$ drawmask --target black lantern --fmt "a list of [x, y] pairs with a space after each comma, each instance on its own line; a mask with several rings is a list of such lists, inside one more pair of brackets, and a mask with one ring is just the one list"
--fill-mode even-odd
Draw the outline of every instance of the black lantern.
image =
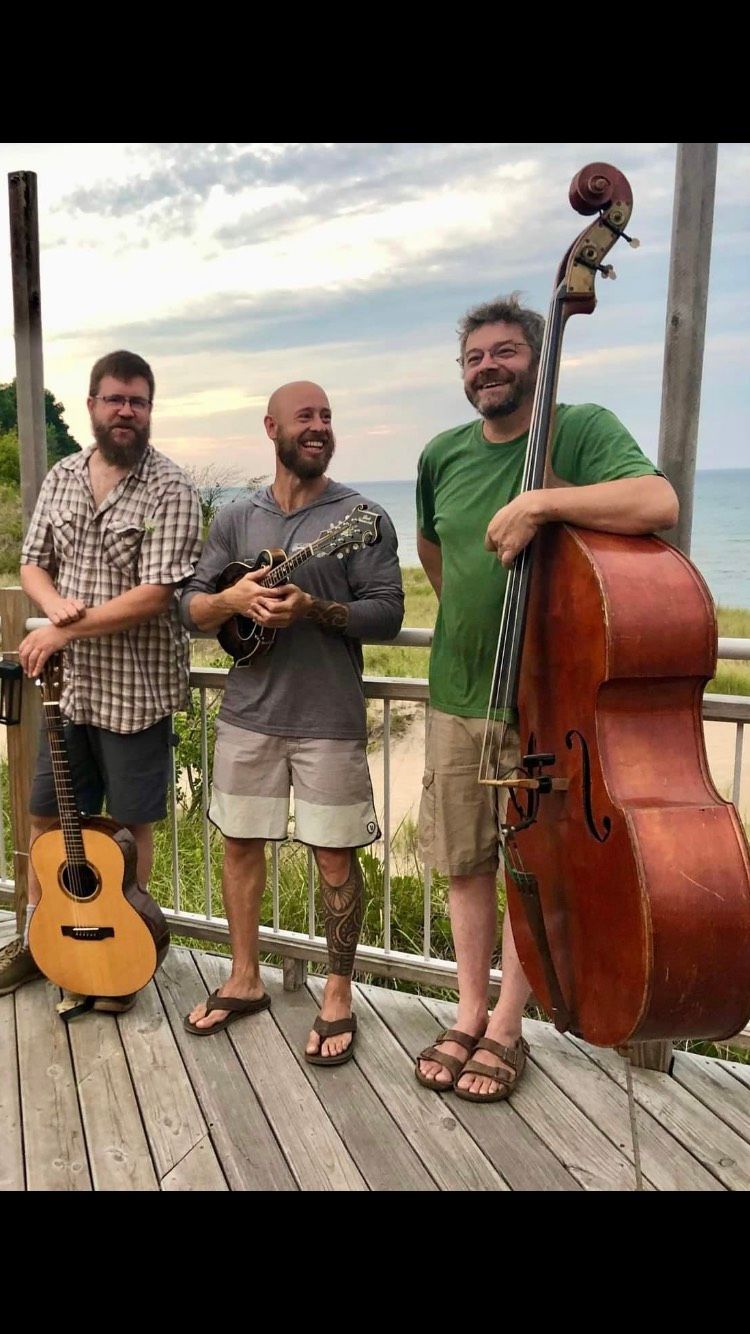
[[0, 662], [0, 723], [9, 726], [20, 723], [23, 673], [20, 663], [7, 661], [3, 658]]

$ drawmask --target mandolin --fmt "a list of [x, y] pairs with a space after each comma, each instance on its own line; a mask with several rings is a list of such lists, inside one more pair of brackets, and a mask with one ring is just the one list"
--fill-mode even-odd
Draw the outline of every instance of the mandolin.
[[138, 886], [136, 844], [131, 832], [107, 817], [83, 817], [77, 809], [60, 705], [63, 673], [61, 653], [50, 656], [40, 678], [60, 821], [34, 839], [29, 854], [43, 894], [30, 922], [29, 945], [36, 964], [49, 979], [61, 987], [84, 996], [124, 996], [146, 987], [169, 945], [167, 921], [150, 895]]
[[[288, 557], [282, 549], [264, 549], [253, 564], [236, 560], [225, 567], [217, 582], [216, 591], [220, 592], [233, 585], [250, 572], [269, 566], [269, 571], [262, 585], [269, 587], [278, 587], [288, 582], [291, 574], [310, 559], [331, 555], [341, 558], [346, 552], [373, 545], [380, 540], [380, 515], [361, 503], [352, 512], [323, 532], [318, 539]], [[262, 625], [250, 617], [236, 614], [217, 630], [217, 638], [223, 650], [234, 659], [236, 666], [246, 666], [256, 658], [269, 652], [276, 638], [277, 630]]]

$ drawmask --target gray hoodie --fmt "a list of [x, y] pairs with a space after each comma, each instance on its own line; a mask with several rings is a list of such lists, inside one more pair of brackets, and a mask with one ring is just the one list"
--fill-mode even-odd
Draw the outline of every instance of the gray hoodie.
[[287, 515], [280, 509], [269, 486], [222, 509], [213, 524], [194, 575], [183, 588], [180, 616], [187, 629], [197, 629], [190, 615], [190, 603], [196, 592], [214, 593], [219, 574], [232, 560], [254, 563], [263, 549], [282, 548], [288, 556], [312, 542], [360, 503], [381, 514], [379, 543], [347, 554], [311, 558], [293, 573], [292, 582], [316, 598], [349, 605], [347, 633], [326, 630], [305, 618], [278, 632], [270, 652], [229, 673], [219, 717], [231, 724], [267, 734], [336, 739], [364, 739], [366, 735], [361, 640], [390, 640], [397, 634], [403, 621], [404, 601], [395, 530], [386, 512], [351, 488], [330, 480], [325, 491], [308, 505]]

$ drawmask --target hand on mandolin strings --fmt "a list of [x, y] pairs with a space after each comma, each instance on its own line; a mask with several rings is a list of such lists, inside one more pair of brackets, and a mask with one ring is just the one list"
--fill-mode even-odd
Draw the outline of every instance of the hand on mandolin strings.
[[275, 629], [288, 627], [296, 621], [308, 615], [314, 601], [312, 597], [294, 584], [288, 583], [276, 588], [265, 590], [265, 594], [254, 601], [254, 609], [250, 614], [263, 625]]
[[221, 593], [223, 605], [233, 613], [248, 617], [269, 628], [285, 628], [307, 614], [313, 599], [296, 585], [288, 583], [273, 587], [266, 587], [263, 582], [271, 569], [267, 566], [251, 571]]

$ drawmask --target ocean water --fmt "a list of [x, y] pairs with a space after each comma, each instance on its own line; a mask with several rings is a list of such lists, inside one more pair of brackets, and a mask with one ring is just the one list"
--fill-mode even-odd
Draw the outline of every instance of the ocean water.
[[[690, 558], [702, 573], [718, 605], [750, 608], [750, 469], [696, 472]], [[399, 554], [402, 567], [419, 565], [416, 548], [416, 516], [413, 481], [366, 481], [354, 484], [364, 495], [383, 506], [393, 521], [399, 540]]]
[[[703, 575], [717, 604], [727, 607], [742, 607], [750, 609], [750, 469], [699, 471], [695, 477], [693, 524], [690, 557]], [[400, 561], [403, 567], [417, 566], [415, 490], [414, 481], [364, 481], [351, 483], [365, 496], [381, 505], [392, 519], [398, 536]], [[226, 492], [226, 500], [233, 498], [239, 492], [234, 487]]]

